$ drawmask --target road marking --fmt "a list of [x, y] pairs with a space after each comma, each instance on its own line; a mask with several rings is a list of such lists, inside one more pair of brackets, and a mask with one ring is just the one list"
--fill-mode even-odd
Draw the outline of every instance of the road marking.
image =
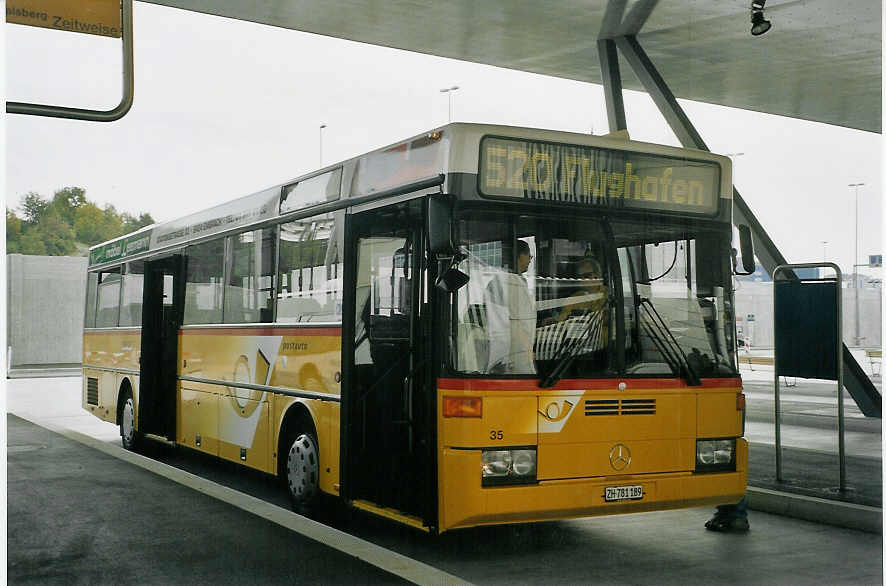
[[24, 416], [12, 413], [34, 424], [109, 455], [132, 464], [265, 519], [411, 582], [422, 585], [461, 584], [467, 585], [471, 583], [439, 569], [279, 507], [190, 473], [162, 463], [76, 431], [60, 427], [52, 423], [40, 420], [30, 415]]

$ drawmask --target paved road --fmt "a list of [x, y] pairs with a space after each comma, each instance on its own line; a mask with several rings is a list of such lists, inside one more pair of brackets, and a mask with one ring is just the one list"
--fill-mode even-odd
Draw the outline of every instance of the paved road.
[[[712, 511], [704, 508], [603, 518], [455, 531], [435, 538], [358, 513], [334, 509], [317, 519], [346, 532], [478, 584], [549, 583], [647, 583], [674, 584], [697, 583], [732, 584], [882, 584], [882, 536], [755, 512], [751, 513], [752, 530], [746, 535], [728, 535], [706, 532], [702, 525]], [[9, 409], [27, 414], [43, 412], [54, 424], [88, 429], [106, 445], [119, 446], [115, 428], [79, 411], [79, 382], [45, 379], [38, 381], [10, 381]], [[156, 447], [150, 455], [156, 460], [283, 507], [286, 500], [275, 484], [266, 477], [183, 450]], [[92, 498], [81, 493], [70, 505], [71, 512], [88, 510]], [[110, 487], [124, 486], [135, 476], [121, 471]], [[10, 494], [26, 491], [25, 485], [10, 486]], [[275, 582], [281, 574], [269, 573], [267, 582]], [[27, 450], [15, 457], [29, 457]], [[124, 515], [109, 517], [112, 522]]]
[[9, 414], [7, 421], [8, 438], [7, 567], [9, 584], [136, 583], [152, 584], [337, 583], [370, 584], [405, 583], [376, 567], [213, 498], [71, 440]]

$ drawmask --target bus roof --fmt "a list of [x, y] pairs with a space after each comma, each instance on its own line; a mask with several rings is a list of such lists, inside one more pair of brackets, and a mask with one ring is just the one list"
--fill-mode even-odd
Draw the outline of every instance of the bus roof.
[[145, 227], [136, 232], [93, 246], [89, 251], [89, 266], [94, 267], [162, 250], [174, 249], [192, 241], [265, 223], [301, 210], [327, 211], [349, 205], [349, 201], [439, 177], [442, 185], [451, 174], [477, 174], [480, 166], [480, 140], [490, 137], [580, 148], [584, 147], [704, 161], [716, 164], [726, 172], [719, 198], [731, 198], [731, 168], [729, 158], [701, 151], [635, 141], [619, 136], [599, 136], [551, 130], [468, 123], [453, 123], [297, 177], [292, 180], [183, 217]]

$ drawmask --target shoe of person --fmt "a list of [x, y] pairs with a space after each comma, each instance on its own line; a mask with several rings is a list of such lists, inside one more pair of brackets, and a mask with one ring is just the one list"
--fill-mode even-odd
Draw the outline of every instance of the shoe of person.
[[736, 517], [732, 517], [726, 518], [716, 516], [705, 523], [705, 528], [712, 531], [721, 532], [745, 532], [749, 530], [749, 523], [746, 518]]

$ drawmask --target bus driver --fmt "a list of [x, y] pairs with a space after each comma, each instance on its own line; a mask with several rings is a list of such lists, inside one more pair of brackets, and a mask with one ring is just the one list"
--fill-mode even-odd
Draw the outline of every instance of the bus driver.
[[606, 311], [609, 299], [608, 287], [604, 284], [603, 273], [600, 262], [592, 256], [587, 256], [578, 262], [576, 275], [580, 281], [580, 288], [568, 298], [555, 320], [562, 322], [570, 318], [579, 318], [590, 319], [593, 323], [588, 326], [592, 328], [588, 339], [587, 350], [601, 350], [606, 347], [608, 338], [608, 312]]

